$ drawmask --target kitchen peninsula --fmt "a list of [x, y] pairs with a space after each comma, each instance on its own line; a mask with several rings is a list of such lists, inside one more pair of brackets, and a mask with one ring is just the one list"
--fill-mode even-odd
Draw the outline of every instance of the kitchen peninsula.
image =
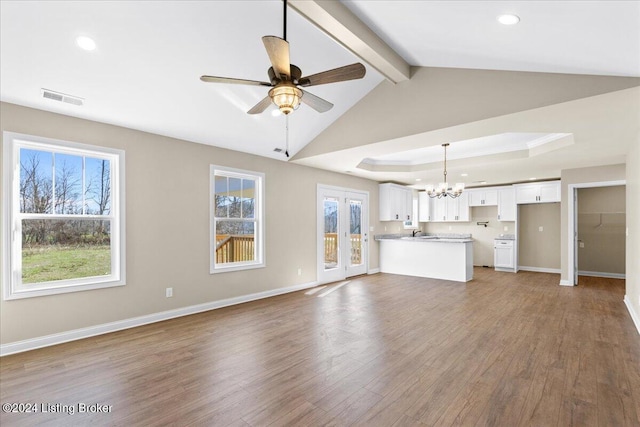
[[469, 234], [448, 234], [436, 235], [430, 234], [416, 237], [397, 235], [375, 235], [375, 240], [380, 242], [380, 272], [464, 282], [473, 280], [473, 240]]

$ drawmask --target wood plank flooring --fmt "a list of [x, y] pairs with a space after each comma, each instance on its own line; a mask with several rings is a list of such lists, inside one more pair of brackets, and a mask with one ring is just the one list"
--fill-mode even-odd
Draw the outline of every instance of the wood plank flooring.
[[[40, 412], [27, 414], [0, 413], [0, 425], [5, 426], [56, 425], [152, 426], [156, 425], [269, 426], [640, 426], [640, 338], [624, 305], [624, 280], [581, 277], [578, 288], [559, 287], [559, 275], [527, 272], [511, 274], [476, 267], [474, 280], [467, 284], [386, 274], [355, 278], [332, 293], [303, 291], [11, 356], [0, 359], [0, 402], [36, 403]], [[111, 405], [109, 413], [78, 413], [78, 403]], [[42, 413], [41, 404], [59, 405], [61, 412]]]

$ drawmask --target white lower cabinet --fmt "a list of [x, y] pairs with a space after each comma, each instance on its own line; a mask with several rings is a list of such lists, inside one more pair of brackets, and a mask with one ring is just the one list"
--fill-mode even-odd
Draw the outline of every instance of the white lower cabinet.
[[503, 269], [512, 271], [515, 267], [515, 248], [513, 240], [504, 240], [496, 239], [494, 242], [494, 268], [498, 270]]

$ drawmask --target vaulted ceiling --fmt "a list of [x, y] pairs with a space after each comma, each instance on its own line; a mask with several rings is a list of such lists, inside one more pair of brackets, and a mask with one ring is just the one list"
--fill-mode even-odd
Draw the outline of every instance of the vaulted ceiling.
[[[365, 63], [368, 75], [362, 80], [313, 87], [308, 90], [336, 104], [331, 111], [321, 114], [303, 106], [289, 117], [289, 159], [272, 150], [286, 147], [285, 117], [271, 115], [275, 107], [256, 117], [245, 112], [266, 95], [267, 88], [203, 83], [198, 77], [205, 74], [266, 81], [269, 61], [261, 41], [262, 35], [282, 35], [282, 4], [281, 0], [247, 2], [229, 1], [193, 2], [113, 2], [1, 1], [0, 6], [0, 100], [13, 103], [274, 158], [374, 179], [413, 184], [441, 179], [440, 162], [432, 157], [413, 162], [420, 151], [450, 141], [452, 152], [479, 141], [506, 148], [484, 154], [476, 147], [466, 150], [478, 153], [451, 160], [452, 175], [466, 174], [466, 185], [484, 181], [490, 184], [559, 176], [561, 169], [624, 162], [629, 145], [638, 142], [640, 104], [640, 2], [616, 1], [320, 1], [290, 0], [287, 36], [291, 46], [291, 59], [306, 75], [359, 61]], [[510, 150], [515, 138], [540, 138], [554, 134], [567, 134], [554, 143], [526, 149]], [[42, 88], [84, 98], [83, 107], [62, 103], [41, 97]], [[89, 53], [74, 45], [78, 34], [93, 37], [98, 47]], [[502, 26], [495, 17], [508, 12], [520, 16], [518, 25]]]

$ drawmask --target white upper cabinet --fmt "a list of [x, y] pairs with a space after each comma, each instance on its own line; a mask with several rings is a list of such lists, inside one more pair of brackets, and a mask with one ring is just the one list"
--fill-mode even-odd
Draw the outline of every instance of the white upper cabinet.
[[516, 203], [520, 204], [546, 203], [561, 202], [561, 185], [560, 181], [551, 181], [549, 182], [543, 182], [527, 184], [519, 184], [514, 186], [516, 190]]
[[413, 189], [395, 184], [388, 183], [379, 185], [379, 221], [411, 221], [413, 206]]
[[473, 207], [476, 206], [494, 206], [498, 205], [498, 189], [494, 188], [481, 188], [479, 189], [471, 189], [464, 191], [468, 193], [469, 206]]
[[516, 203], [515, 188], [512, 186], [505, 187], [498, 188], [498, 221], [516, 221], [517, 204]]
[[[419, 196], [420, 206], [420, 221], [443, 222], [467, 222], [470, 220], [468, 199], [468, 195], [464, 191], [461, 195], [455, 199], [450, 197], [434, 198], [429, 198], [426, 192], [421, 192]], [[425, 214], [423, 214], [423, 206], [425, 206], [424, 210]]]
[[433, 199], [429, 197], [426, 191], [422, 191], [418, 193], [419, 207], [419, 222], [427, 222], [431, 221], [432, 209], [432, 203]]

